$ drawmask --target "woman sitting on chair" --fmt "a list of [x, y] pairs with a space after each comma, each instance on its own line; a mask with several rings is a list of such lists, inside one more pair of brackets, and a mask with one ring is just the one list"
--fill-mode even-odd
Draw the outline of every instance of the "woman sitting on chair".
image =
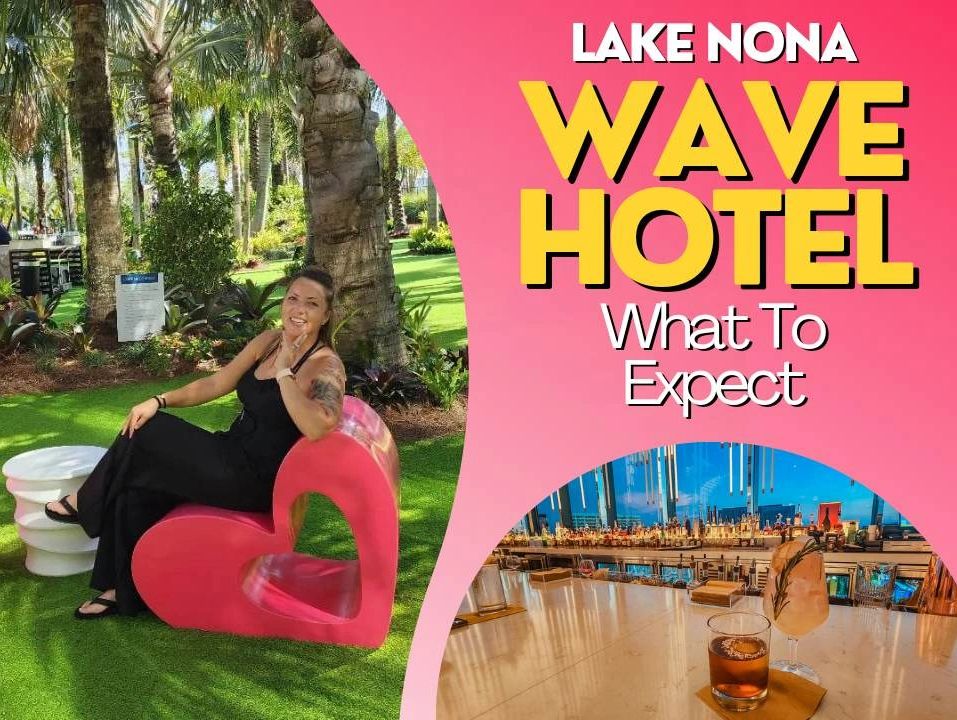
[[[339, 422], [345, 386], [345, 371], [331, 344], [330, 319], [334, 296], [332, 277], [318, 268], [306, 268], [292, 278], [281, 306], [282, 330], [267, 330], [249, 342], [235, 358], [217, 373], [142, 402], [131, 409], [117, 438], [78, 492], [46, 505], [46, 515], [59, 522], [80, 524], [89, 537], [100, 537], [90, 585], [102, 593], [75, 610], [77, 619], [99, 618], [118, 613], [131, 615], [145, 608], [132, 579], [131, 560], [136, 541], [178, 504], [193, 502], [234, 510], [266, 512], [271, 508], [273, 486], [280, 463], [300, 436], [315, 440], [333, 430]], [[209, 432], [159, 409], [201, 405], [236, 389], [243, 409], [227, 432]]]

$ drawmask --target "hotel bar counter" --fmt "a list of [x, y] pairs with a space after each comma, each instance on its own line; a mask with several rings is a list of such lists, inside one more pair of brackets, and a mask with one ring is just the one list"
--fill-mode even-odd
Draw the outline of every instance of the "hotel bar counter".
[[[451, 631], [439, 679], [437, 720], [618, 720], [711, 720], [718, 717], [695, 696], [695, 691], [709, 683], [706, 618], [722, 609], [691, 604], [685, 591], [596, 580], [569, 579], [543, 585], [529, 582], [524, 572], [503, 571], [509, 602], [523, 605], [528, 611]], [[815, 668], [828, 691], [814, 718], [822, 720], [951, 720], [957, 706], [957, 618], [858, 608], [831, 606], [828, 622], [800, 640], [797, 658]], [[784, 635], [772, 629], [771, 661], [786, 657], [787, 647]], [[733, 608], [761, 612], [761, 598], [745, 596]]]

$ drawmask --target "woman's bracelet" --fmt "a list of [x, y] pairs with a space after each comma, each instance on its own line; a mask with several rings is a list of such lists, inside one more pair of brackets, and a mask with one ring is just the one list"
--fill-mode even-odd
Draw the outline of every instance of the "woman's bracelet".
[[153, 395], [153, 399], [157, 401], [158, 409], [165, 409], [167, 406], [167, 402], [165, 398], [161, 395]]

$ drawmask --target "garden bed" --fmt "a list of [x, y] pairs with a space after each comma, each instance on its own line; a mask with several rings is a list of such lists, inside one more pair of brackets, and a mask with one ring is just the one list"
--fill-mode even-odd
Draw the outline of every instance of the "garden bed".
[[[0, 398], [5, 396], [61, 393], [75, 390], [124, 386], [158, 380], [142, 368], [111, 362], [98, 367], [88, 367], [75, 359], [60, 360], [50, 372], [37, 371], [32, 354], [20, 353], [3, 359], [0, 368]], [[403, 408], [391, 408], [380, 412], [398, 442], [443, 437], [464, 431], [465, 425], [466, 407], [464, 402], [458, 402], [448, 411], [424, 402], [414, 402]], [[169, 390], [185, 383], [188, 375], [198, 371], [215, 371], [215, 365], [203, 363], [195, 366], [182, 362], [174, 377], [169, 380]]]

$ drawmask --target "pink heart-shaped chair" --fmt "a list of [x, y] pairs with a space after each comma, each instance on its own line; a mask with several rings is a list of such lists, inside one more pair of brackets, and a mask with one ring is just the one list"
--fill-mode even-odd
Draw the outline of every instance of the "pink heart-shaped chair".
[[[300, 439], [282, 462], [276, 481], [271, 514], [232, 511], [192, 504], [179, 507], [154, 526], [137, 543], [131, 564], [136, 587], [153, 613], [172, 626], [254, 636], [282, 637], [304, 641], [379, 647], [388, 633], [397, 579], [398, 543], [399, 462], [396, 447], [388, 428], [370, 407], [354, 397], [345, 397], [341, 422], [336, 430], [316, 442]], [[304, 519], [309, 493], [322, 493], [338, 507], [352, 531], [357, 551], [357, 560], [334, 560], [293, 552]]]

